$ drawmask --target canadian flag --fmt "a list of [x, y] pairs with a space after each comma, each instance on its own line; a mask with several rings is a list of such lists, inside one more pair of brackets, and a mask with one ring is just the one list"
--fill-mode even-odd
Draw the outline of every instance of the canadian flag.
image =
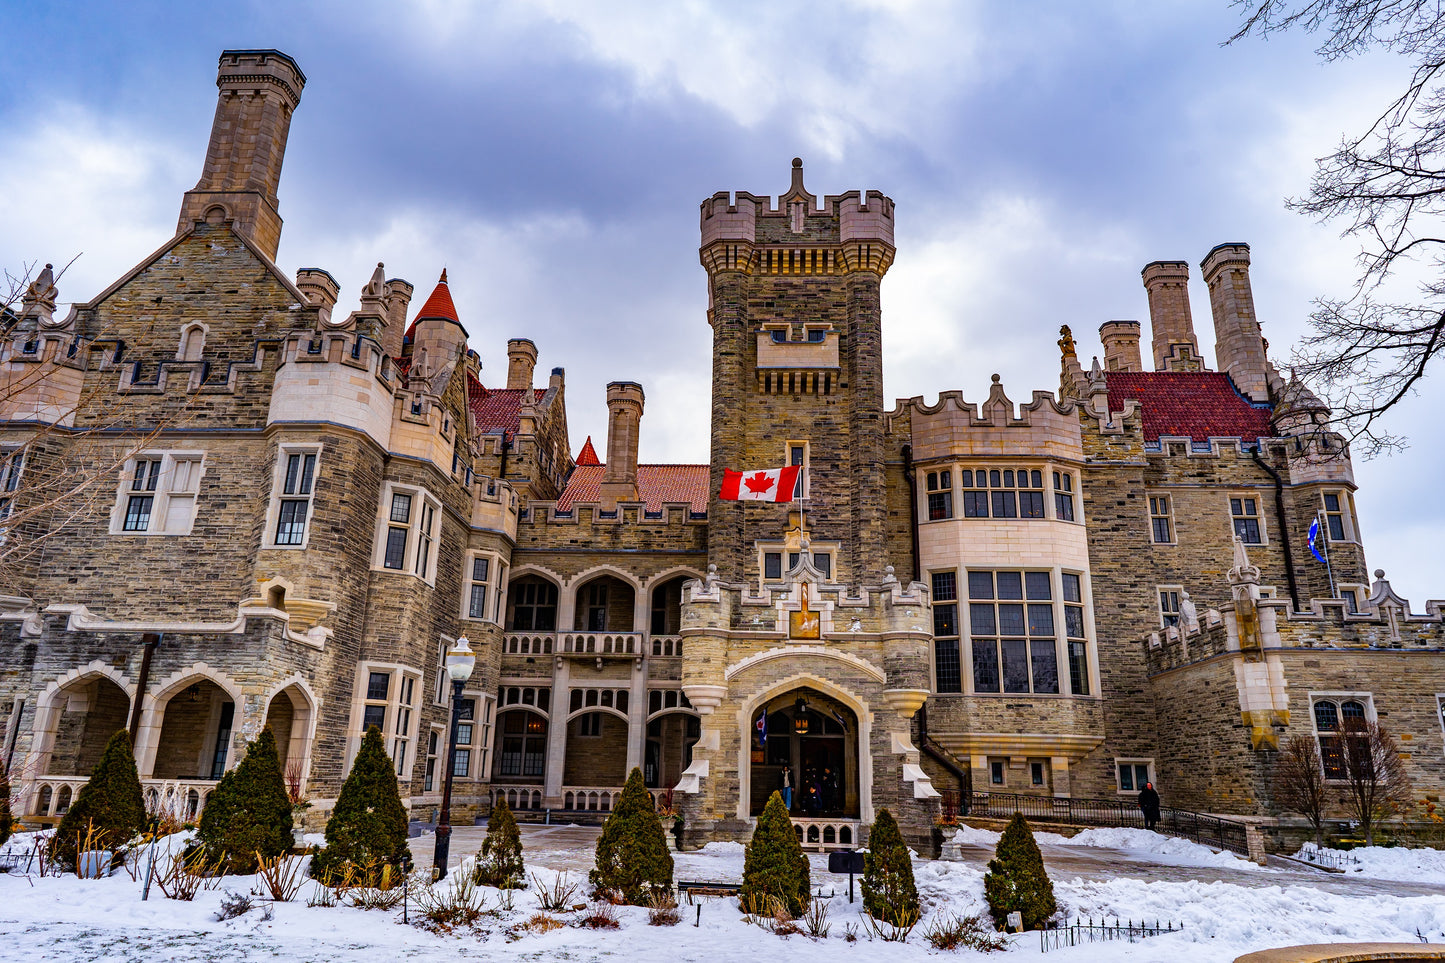
[[740, 472], [724, 469], [724, 477], [719, 496], [723, 500], [746, 500], [772, 502], [788, 502], [793, 501], [794, 493], [802, 465], [745, 472]]

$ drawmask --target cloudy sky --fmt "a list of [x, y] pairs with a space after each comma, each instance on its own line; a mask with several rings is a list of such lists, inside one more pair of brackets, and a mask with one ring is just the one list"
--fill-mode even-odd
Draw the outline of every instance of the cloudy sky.
[[[505, 339], [524, 335], [538, 343], [541, 369], [566, 367], [573, 446], [605, 435], [604, 383], [623, 378], [644, 384], [643, 461], [706, 461], [710, 342], [697, 240], [698, 204], [716, 190], [785, 191], [791, 157], [805, 158], [807, 187], [818, 195], [874, 187], [897, 200], [898, 260], [884, 283], [886, 397], [925, 396], [956, 388], [981, 401], [995, 371], [1016, 400], [1058, 385], [1057, 326], [1072, 324], [1086, 364], [1106, 319], [1148, 319], [1139, 269], [1154, 258], [1191, 261], [1193, 310], [1201, 347], [1213, 356], [1209, 306], [1196, 264], [1213, 244], [1241, 239], [1252, 245], [1255, 303], [1277, 358], [1300, 335], [1313, 296], [1346, 292], [1358, 245], [1284, 208], [1283, 199], [1306, 190], [1313, 163], [1395, 92], [1408, 65], [1387, 56], [1321, 66], [1304, 35], [1220, 46], [1238, 24], [1229, 0], [993, 3], [863, 0], [792, 2], [419, 0], [409, 3], [0, 3], [0, 30], [11, 42], [0, 71], [0, 267], [80, 257], [61, 284], [61, 300], [87, 300], [173, 232], [181, 195], [198, 177], [215, 102], [215, 60], [224, 47], [278, 47], [298, 60], [309, 79], [293, 124], [281, 187], [283, 269], [321, 265], [339, 279], [348, 311], [378, 259], [426, 296], [442, 266], [490, 383], [505, 379]], [[1441, 467], [1431, 415], [1445, 405], [1445, 392], [1432, 382], [1393, 419], [1412, 448], [1357, 467], [1368, 558], [1416, 603], [1445, 595], [1445, 502], [1432, 490]]]

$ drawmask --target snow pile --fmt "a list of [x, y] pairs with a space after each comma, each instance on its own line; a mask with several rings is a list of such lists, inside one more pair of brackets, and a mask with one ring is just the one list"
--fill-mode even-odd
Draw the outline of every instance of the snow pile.
[[1329, 862], [1350, 873], [1358, 873], [1370, 878], [1445, 884], [1445, 851], [1425, 848], [1415, 849], [1400, 847], [1361, 847], [1346, 851], [1327, 848], [1317, 850], [1312, 844], [1307, 844], [1296, 854], [1297, 858], [1309, 860], [1314, 853], [1339, 859], [1339, 863]]
[[1249, 870], [1261, 869], [1258, 865], [1227, 851], [1218, 852], [1208, 846], [1146, 830], [1131, 828], [1097, 828], [1083, 831], [1071, 838], [1062, 840], [1063, 845], [1070, 845], [1123, 850], [1132, 854], [1148, 854], [1155, 861], [1170, 865], [1212, 867]]
[[961, 844], [993, 848], [997, 846], [1002, 833], [964, 825], [959, 827], [952, 841]]

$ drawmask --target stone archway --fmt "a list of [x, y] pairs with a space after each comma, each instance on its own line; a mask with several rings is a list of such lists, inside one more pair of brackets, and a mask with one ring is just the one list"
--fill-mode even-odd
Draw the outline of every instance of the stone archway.
[[816, 818], [859, 818], [859, 728], [857, 715], [847, 705], [811, 687], [802, 686], [774, 696], [753, 710], [749, 750], [751, 777], [748, 803], [751, 816], [758, 816], [774, 791], [787, 786], [784, 797], [794, 815]]

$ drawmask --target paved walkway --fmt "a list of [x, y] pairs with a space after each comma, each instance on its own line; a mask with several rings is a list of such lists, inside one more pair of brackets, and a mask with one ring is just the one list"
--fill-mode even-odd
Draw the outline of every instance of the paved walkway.
[[[1355, 874], [1330, 874], [1274, 858], [1266, 869], [1247, 869], [1172, 865], [1137, 851], [1043, 843], [1041, 848], [1048, 870], [1056, 878], [1103, 880], [1124, 876], [1151, 881], [1220, 881], [1247, 887], [1304, 886], [1347, 895], [1437, 895], [1445, 893], [1445, 887], [1431, 884], [1366, 878]], [[584, 875], [592, 868], [599, 827], [522, 824], [519, 828], [528, 862]], [[449, 865], [456, 866], [460, 859], [478, 851], [486, 831], [484, 825], [454, 828]], [[677, 853], [677, 874], [709, 879], [729, 875], [717, 868], [717, 862], [701, 854]], [[982, 870], [993, 855], [992, 846], [961, 846], [964, 863]], [[411, 840], [412, 853], [419, 866], [429, 864], [435, 837], [429, 834]], [[812, 855], [814, 873], [826, 872], [826, 856]]]

